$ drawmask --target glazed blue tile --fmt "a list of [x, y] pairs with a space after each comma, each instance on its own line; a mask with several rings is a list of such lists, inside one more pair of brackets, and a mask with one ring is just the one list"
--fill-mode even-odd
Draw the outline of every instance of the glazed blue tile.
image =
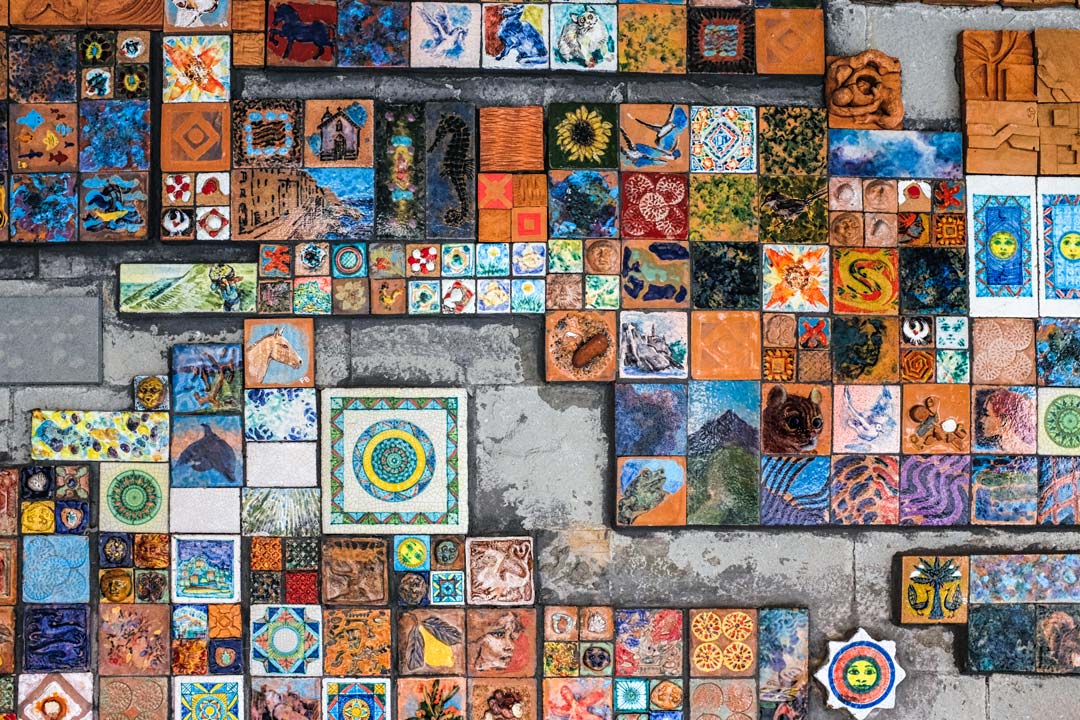
[[133, 563], [133, 538], [131, 534], [115, 532], [107, 533], [102, 532], [98, 538], [98, 563], [101, 568], [132, 567]]
[[463, 605], [465, 601], [465, 582], [464, 571], [433, 571], [430, 575], [430, 604], [435, 605]]
[[477, 293], [476, 304], [478, 313], [509, 313], [511, 309], [511, 282], [509, 278], [482, 278], [477, 280]]
[[546, 258], [547, 248], [546, 242], [517, 242], [512, 244], [511, 266], [513, 275], [518, 276], [542, 276], [546, 275], [547, 262]]
[[1035, 606], [1028, 604], [1011, 605], [976, 605], [969, 608], [968, 625], [968, 670], [974, 672], [1031, 672], [1035, 670], [1036, 619]]
[[77, 240], [78, 194], [76, 184], [76, 173], [21, 173], [10, 175], [10, 238], [17, 242], [44, 242], [48, 243], [71, 242]]
[[62, 501], [58, 500], [55, 504], [56, 533], [61, 534], [82, 534], [86, 532], [89, 526], [89, 518], [90, 510], [88, 502], [75, 500]]
[[180, 416], [174, 415], [172, 421], [170, 484], [174, 487], [237, 487], [243, 484], [243, 433], [240, 416], [231, 415], [194, 415]]
[[824, 525], [829, 523], [829, 485], [830, 457], [768, 456], [762, 459], [761, 494], [761, 524], [766, 525]]
[[478, 277], [490, 277], [509, 276], [511, 271], [510, 250], [510, 244], [505, 242], [481, 243], [477, 244], [476, 273]]
[[687, 386], [657, 383], [643, 384], [618, 384], [615, 388], [615, 436], [616, 456], [640, 455], [673, 456], [686, 454], [687, 399]]
[[1068, 554], [1041, 556], [1037, 562], [1037, 566], [1040, 570], [1037, 583], [1037, 601], [1047, 603], [1080, 602], [1080, 554], [1070, 553]]
[[8, 76], [9, 98], [12, 102], [27, 103], [42, 103], [75, 102], [78, 98], [78, 66], [77, 36], [73, 33], [12, 32], [8, 36]]
[[1041, 385], [1075, 387], [1080, 385], [1080, 319], [1070, 318], [1040, 318], [1038, 322], [1036, 341], [1036, 358], [1039, 381]]
[[80, 144], [79, 165], [82, 172], [97, 172], [105, 170], [122, 170], [145, 171], [150, 169], [150, 142], [151, 138], [150, 103], [146, 100], [104, 100], [100, 101], [84, 101], [80, 103]]
[[209, 623], [208, 606], [203, 604], [193, 604], [189, 605], [174, 605], [172, 609], [172, 640], [196, 640], [207, 639], [209, 632]]
[[829, 131], [829, 175], [854, 177], [959, 179], [964, 177], [962, 156], [963, 136], [959, 132], [944, 132], [834, 129]]
[[1034, 525], [1036, 521], [1038, 494], [1037, 458], [1033, 456], [978, 455], [973, 457], [971, 494], [972, 512], [972, 522], [976, 524], [1011, 524]]
[[211, 639], [209, 643], [208, 660], [208, 668], [211, 675], [238, 675], [243, 673], [243, 648], [241, 639]]
[[430, 535], [398, 535], [394, 537], [393, 555], [393, 567], [396, 572], [430, 571]]
[[248, 441], [313, 441], [318, 439], [318, 425], [317, 394], [315, 388], [278, 388], [274, 389], [250, 389], [245, 392], [245, 436]]
[[243, 360], [242, 345], [234, 343], [201, 343], [197, 344], [177, 344], [172, 347], [171, 390], [174, 413], [215, 413], [240, 411], [242, 399], [240, 392], [243, 382]]
[[90, 598], [89, 581], [90, 566], [89, 541], [87, 537], [63, 535], [37, 535], [23, 537], [22, 558], [22, 598], [25, 603], [45, 604], [88, 603]]
[[1055, 525], [1076, 525], [1080, 514], [1080, 457], [1039, 457], [1039, 499], [1038, 524]]
[[426, 157], [427, 200], [426, 207], [427, 235], [429, 239], [466, 240], [476, 236], [476, 191], [477, 181], [474, 158], [476, 142], [476, 115], [473, 106], [462, 103], [428, 103], [425, 109], [426, 132], [429, 139]]
[[969, 601], [972, 604], [1006, 604], [1038, 601], [1039, 592], [1039, 555], [1032, 555], [1009, 554], [1011, 555], [971, 555], [970, 560]]
[[334, 244], [331, 249], [331, 273], [333, 278], [363, 278], [368, 276], [367, 255], [367, 248], [365, 243], [350, 243], [346, 244]]
[[90, 653], [89, 605], [71, 605], [41, 606], [31, 605], [24, 608], [22, 628], [23, 648], [23, 672], [34, 672], [80, 671], [89, 669]]

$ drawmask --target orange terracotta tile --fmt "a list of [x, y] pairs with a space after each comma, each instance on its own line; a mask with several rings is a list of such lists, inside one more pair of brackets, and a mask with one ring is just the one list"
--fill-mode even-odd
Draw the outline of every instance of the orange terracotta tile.
[[546, 378], [548, 382], [569, 381], [613, 381], [616, 375], [617, 339], [616, 313], [596, 311], [560, 311], [546, 314]]
[[756, 11], [756, 34], [757, 72], [764, 74], [801, 74], [820, 75], [824, 73], [825, 61], [824, 30], [823, 12], [819, 9], [789, 9], [761, 8]]
[[[47, 2], [43, 0], [9, 0], [9, 17], [11, 25], [19, 27], [80, 27], [86, 25], [87, 17], [87, 0], [52, 0]], [[123, 0], [104, 0], [106, 5], [114, 3], [125, 4]]]
[[479, 110], [481, 147], [480, 152], [480, 171], [541, 171], [545, 170], [544, 133], [544, 117], [543, 108], [539, 106], [517, 107], [484, 107]]
[[[760, 313], [753, 311], [692, 311], [691, 316], [691, 327], [690, 368], [692, 378], [699, 380], [756, 380], [761, 376], [762, 359]], [[731, 342], [731, 338], [740, 338], [738, 343]]]
[[230, 107], [228, 103], [166, 103], [162, 105], [161, 124], [161, 169], [167, 172], [230, 171]]
[[1035, 103], [1027, 102], [973, 101], [965, 102], [966, 169], [968, 173], [997, 175], [1006, 174], [1034, 175], [1038, 173], [1040, 140], [1040, 131]]
[[970, 386], [965, 384], [911, 384], [902, 386], [901, 418], [902, 422], [902, 453], [944, 454], [970, 452]]
[[1031, 101], [1036, 100], [1033, 34], [1025, 31], [996, 31], [966, 30], [960, 34], [960, 52], [962, 97], [966, 100], [1017, 101]]

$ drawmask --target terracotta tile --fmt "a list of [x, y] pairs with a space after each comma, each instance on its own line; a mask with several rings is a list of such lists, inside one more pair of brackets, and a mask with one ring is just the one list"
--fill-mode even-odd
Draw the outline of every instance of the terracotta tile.
[[819, 75], [824, 73], [825, 61], [823, 12], [819, 9], [789, 9], [763, 8], [756, 11], [756, 36], [757, 72], [765, 74], [798, 74]]
[[[616, 523], [621, 526], [680, 526], [686, 524], [686, 459], [682, 457], [620, 457], [617, 461]], [[648, 484], [648, 479], [658, 476], [667, 479], [658, 500], [644, 502], [635, 492], [635, 488]]]
[[174, 104], [166, 103], [161, 106], [161, 169], [167, 172], [230, 171], [230, 131], [231, 123], [229, 103], [190, 103]]
[[[261, 0], [232, 0], [232, 28], [234, 32], [241, 31], [259, 32], [264, 30], [266, 26], [266, 4]], [[235, 51], [235, 34], [234, 36], [234, 53]]]
[[546, 377], [549, 382], [564, 381], [611, 381], [615, 379], [616, 363], [616, 313], [592, 311], [561, 311], [548, 313], [546, 317]]
[[481, 147], [480, 154], [480, 171], [545, 171], [544, 138], [544, 109], [539, 106], [518, 107], [484, 107], [479, 110]]
[[371, 284], [371, 314], [399, 315], [405, 314], [407, 302], [405, 279], [372, 279]]
[[[9, 17], [11, 25], [34, 27], [54, 28], [63, 27], [80, 27], [87, 24], [88, 0], [67, 0], [63, 2], [43, 2], [39, 0], [9, 0]], [[117, 0], [109, 0], [107, 5]]]
[[868, 50], [853, 56], [831, 56], [827, 58], [827, 69], [825, 77], [825, 94], [829, 115], [829, 127], [834, 128], [873, 129], [899, 129], [902, 125], [904, 110], [901, 94], [901, 67], [898, 59], [876, 50]]
[[1031, 101], [1036, 100], [1034, 51], [1033, 36], [1031, 32], [1021, 31], [996, 31], [966, 30], [961, 33], [960, 50], [962, 97], [967, 100], [1014, 101]]
[[1040, 131], [1035, 103], [1024, 102], [967, 101], [965, 107], [966, 171], [972, 174], [1000, 175], [1004, 174], [1037, 175], [1039, 166]]
[[757, 638], [758, 634], [757, 613], [756, 609], [691, 609], [689, 616], [690, 657], [690, 674], [694, 677], [754, 677], [757, 671]]
[[311, 167], [338, 166], [347, 167], [373, 167], [374, 117], [374, 106], [372, 100], [306, 100], [304, 111], [304, 165]]
[[620, 270], [621, 247], [618, 240], [598, 239], [585, 241], [584, 268], [587, 273], [601, 275], [617, 274]]
[[1042, 103], [1038, 105], [1038, 121], [1040, 137], [1039, 148], [1039, 173], [1043, 175], [1080, 175], [1080, 152], [1075, 141], [1080, 131], [1080, 103], [1071, 103]]
[[898, 208], [898, 190], [896, 181], [889, 179], [865, 179], [863, 183], [862, 193], [863, 203], [863, 209], [867, 212], [896, 212]]
[[830, 212], [830, 244], [836, 247], [854, 247], [862, 245], [864, 241], [863, 213], [857, 212]]
[[264, 65], [265, 61], [265, 37], [263, 33], [241, 32], [232, 34], [232, 48], [233, 62], [234, 66], [257, 67]]
[[77, 136], [78, 120], [78, 106], [74, 103], [54, 103], [50, 104], [12, 104], [9, 108], [11, 166], [17, 172], [52, 172], [79, 169], [79, 141]]
[[[690, 369], [693, 378], [699, 380], [757, 380], [761, 375], [762, 359], [760, 313], [752, 311], [693, 311], [691, 315]], [[732, 337], [741, 338], [739, 343], [730, 343]]]
[[1034, 32], [1037, 74], [1036, 79], [1038, 101], [1043, 102], [1073, 102], [1080, 101], [1080, 81], [1076, 76], [1075, 69], [1080, 63], [1080, 31], [1072, 30], [1040, 28]]
[[970, 386], [955, 384], [910, 384], [903, 386], [901, 411], [902, 429], [902, 452], [909, 453], [944, 454], [968, 453], [970, 449], [971, 419]]
[[619, 141], [621, 169], [643, 172], [686, 172], [689, 168], [689, 108], [685, 105], [657, 104], [620, 104], [619, 109]]

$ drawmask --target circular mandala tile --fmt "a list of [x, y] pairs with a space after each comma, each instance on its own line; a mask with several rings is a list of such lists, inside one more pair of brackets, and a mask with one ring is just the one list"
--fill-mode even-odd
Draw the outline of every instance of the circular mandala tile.
[[416, 497], [426, 488], [433, 476], [435, 465], [434, 446], [426, 434], [414, 424], [401, 420], [388, 420], [375, 423], [369, 427], [358, 437], [353, 450], [353, 468], [358, 481], [366, 492], [381, 500], [389, 502], [400, 502]]
[[1075, 448], [1080, 446], [1080, 397], [1073, 395], [1063, 395], [1054, 399], [1047, 408], [1044, 419], [1045, 430], [1050, 439], [1056, 444], [1064, 448]]
[[118, 474], [110, 483], [107, 493], [107, 500], [111, 511], [116, 518], [126, 524], [135, 526], [144, 524], [152, 520], [161, 509], [162, 492], [156, 478], [142, 470], [132, 469]]

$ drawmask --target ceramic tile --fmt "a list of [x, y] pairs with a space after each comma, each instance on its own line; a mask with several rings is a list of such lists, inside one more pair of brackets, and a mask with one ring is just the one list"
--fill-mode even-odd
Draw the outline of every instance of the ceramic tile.
[[901, 458], [900, 483], [900, 524], [927, 526], [958, 525], [966, 524], [969, 517], [970, 493], [970, 457], [962, 455], [914, 455]]
[[230, 56], [231, 45], [229, 35], [194, 35], [190, 36], [167, 36], [163, 38], [163, 101], [167, 103], [184, 102], [221, 102], [230, 100], [231, 77]]
[[169, 467], [164, 463], [102, 463], [99, 467], [99, 529], [108, 531], [168, 532], [169, 512]]
[[701, 309], [752, 310], [760, 306], [760, 258], [757, 246], [749, 243], [691, 243], [692, 267], [692, 295], [693, 307]]
[[174, 487], [170, 493], [170, 531], [175, 532], [185, 532], [238, 533], [240, 529], [240, 490], [235, 488], [208, 487]]
[[173, 418], [173, 432], [171, 448], [171, 483], [173, 487], [209, 487], [240, 486], [243, 481], [243, 458], [241, 420], [239, 416], [219, 415], [202, 415], [198, 416], [177, 416]]
[[537, 658], [536, 637], [536, 611], [528, 608], [502, 609], [471, 609], [467, 611], [467, 638], [466, 653], [468, 674], [474, 678], [532, 678]]
[[834, 175], [886, 178], [909, 177], [930, 177], [946, 179], [959, 179], [963, 173], [961, 158], [961, 134], [946, 132], [845, 130], [829, 130], [829, 172]]
[[483, 68], [525, 70], [546, 69], [549, 65], [549, 8], [545, 4], [484, 4], [483, 9], [483, 45], [481, 64]]
[[[33, 459], [58, 460], [101, 460], [106, 458], [117, 461], [160, 462], [166, 459], [169, 440], [168, 414], [160, 412], [144, 413], [88, 411], [67, 411], [35, 410], [32, 417], [31, 440], [31, 455]], [[100, 435], [117, 439], [103, 443], [96, 439]]]
[[676, 526], [685, 524], [687, 495], [686, 463], [683, 457], [621, 457], [617, 459], [616, 502], [615, 524], [622, 526]]
[[1031, 605], [985, 606], [976, 605], [969, 610], [968, 631], [967, 668], [974, 672], [1030, 672], [1035, 670], [1036, 607]]
[[688, 374], [687, 368], [688, 332], [686, 313], [665, 311], [655, 312], [626, 311], [620, 314], [619, 377], [626, 379], [645, 379], [686, 378]]
[[555, 238], [607, 238], [616, 237], [618, 229], [618, 209], [619, 185], [616, 172], [585, 170], [570, 171], [562, 170], [550, 172], [550, 187], [548, 202], [551, 236]]
[[[323, 531], [330, 533], [348, 532], [360, 525], [365, 525], [365, 532], [392, 532], [398, 525], [455, 531], [467, 524], [467, 419], [464, 392], [448, 391], [435, 395], [404, 391], [328, 390], [323, 391], [323, 515]], [[411, 469], [418, 474], [404, 489], [388, 489], [396, 483], [387, 481], [389, 470], [372, 465], [382, 453], [382, 434], [401, 431], [407, 434], [417, 457], [412, 463], [424, 462]], [[347, 465], [342, 459], [346, 445], [355, 445], [374, 459]], [[346, 476], [355, 479], [355, 483], [345, 483]]]
[[20, 674], [18, 684], [18, 702], [19, 714], [33, 720], [42, 720], [49, 715], [37, 708], [51, 699], [58, 702], [64, 710], [63, 720], [88, 720], [93, 717], [94, 676], [88, 673], [66, 672]]
[[1037, 458], [1030, 456], [977, 456], [973, 456], [972, 465], [971, 507], [972, 509], [972, 524], [1034, 525], [1037, 517], [1038, 483]]

